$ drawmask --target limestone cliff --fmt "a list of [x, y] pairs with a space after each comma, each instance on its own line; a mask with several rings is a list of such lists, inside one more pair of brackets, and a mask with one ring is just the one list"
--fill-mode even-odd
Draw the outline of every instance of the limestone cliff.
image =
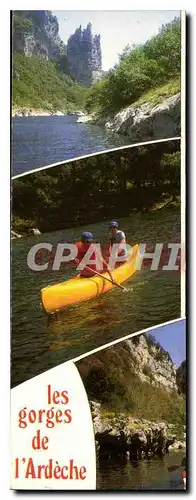
[[96, 398], [102, 402], [109, 401], [112, 396], [112, 386], [114, 392], [124, 395], [127, 391], [133, 396], [133, 392], [137, 390], [138, 384], [151, 387], [151, 392], [161, 389], [169, 394], [173, 393], [178, 394], [178, 387], [176, 379], [176, 368], [168, 352], [164, 350], [152, 335], [137, 335], [126, 341], [104, 350], [78, 363], [78, 367], [91, 398]]
[[168, 352], [163, 349], [160, 345], [154, 342], [150, 336], [139, 335], [141, 336], [132, 337], [134, 338], [126, 341], [129, 348], [132, 361], [135, 371], [141, 380], [145, 382], [150, 382], [152, 385], [165, 387], [164, 388], [169, 391], [177, 391], [178, 389], [176, 378], [176, 368]]
[[23, 53], [26, 55], [31, 55], [36, 54], [47, 59], [55, 60], [66, 53], [66, 48], [59, 35], [59, 25], [56, 16], [52, 15], [51, 11], [44, 11], [40, 10], [28, 11], [14, 11], [13, 20], [13, 47], [14, 51]]
[[38, 55], [47, 60], [53, 60], [58, 61], [59, 70], [68, 74], [77, 81], [88, 87], [102, 77], [102, 60], [100, 35], [93, 36], [92, 31], [92, 25], [89, 23], [83, 31], [81, 25], [70, 37], [66, 46], [61, 39], [59, 35], [59, 26], [57, 18], [49, 11], [38, 11], [14, 11], [13, 20], [13, 48], [14, 52], [20, 52], [27, 56]]
[[83, 84], [89, 86], [93, 83], [100, 79], [102, 74], [101, 70], [102, 66], [102, 59], [101, 52], [100, 35], [93, 36], [92, 31], [92, 25], [89, 23], [83, 31], [81, 26], [76, 30], [74, 34], [70, 36], [67, 46], [67, 54], [69, 67], [70, 71], [70, 75]]
[[178, 389], [180, 393], [186, 393], [186, 360], [184, 360], [178, 368], [176, 374], [176, 378]]
[[137, 459], [157, 455], [162, 456], [171, 449], [181, 449], [186, 446], [185, 407], [185, 397], [179, 392], [176, 375], [177, 370], [168, 352], [164, 350], [152, 335], [138, 335], [121, 343], [96, 353], [78, 362], [77, 365], [90, 401], [95, 437], [97, 444], [97, 453], [99, 458], [108, 458], [127, 455], [131, 459]]

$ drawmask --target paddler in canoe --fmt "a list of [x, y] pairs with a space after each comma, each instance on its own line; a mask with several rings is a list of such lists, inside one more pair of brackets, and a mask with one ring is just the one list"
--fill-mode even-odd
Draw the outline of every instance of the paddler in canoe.
[[[93, 263], [90, 263], [81, 270], [80, 275], [82, 277], [87, 278], [95, 275], [95, 272], [99, 270], [97, 269], [96, 264], [96, 258], [95, 251], [93, 251], [93, 234], [90, 232], [83, 232], [81, 236], [81, 241], [80, 241], [74, 244], [77, 248], [78, 253], [77, 254], [77, 258], [74, 259], [73, 263], [77, 265], [78, 265], [82, 262], [90, 248], [92, 253], [91, 254], [90, 259]], [[102, 267], [101, 271], [104, 272], [108, 271], [109, 274], [112, 281], [114, 281], [113, 280], [109, 266], [101, 254]]]
[[75, 256], [72, 261], [77, 268], [79, 274], [73, 278], [71, 278], [63, 282], [45, 287], [41, 290], [41, 294], [42, 304], [45, 311], [50, 314], [65, 308], [70, 305], [78, 304], [98, 296], [110, 290], [114, 287], [118, 287], [126, 293], [129, 289], [122, 285], [123, 282], [130, 278], [136, 269], [135, 264], [139, 249], [138, 243], [132, 247], [126, 248], [124, 233], [119, 230], [116, 222], [112, 221], [109, 228], [109, 236], [107, 244], [109, 258], [103, 257], [100, 244], [94, 243], [92, 233], [86, 232], [82, 234], [81, 241], [73, 245], [77, 246]]
[[109, 238], [110, 242], [109, 249], [109, 255], [111, 255], [115, 244], [117, 248], [117, 254], [118, 260], [116, 263], [115, 268], [118, 267], [127, 260], [128, 256], [127, 248], [126, 243], [126, 238], [125, 233], [118, 228], [118, 223], [115, 221], [111, 221], [109, 225]]
[[[118, 229], [118, 223], [115, 221], [111, 221], [109, 228], [109, 244], [107, 250], [107, 257], [108, 258], [104, 259], [102, 254], [100, 254], [101, 264], [101, 268], [101, 272], [108, 272], [111, 280], [114, 282], [111, 272], [111, 269], [107, 261], [109, 260], [113, 261], [112, 269], [118, 267], [126, 261], [128, 257], [128, 253], [126, 247], [126, 240], [124, 232]], [[74, 244], [77, 248], [77, 257], [72, 263], [79, 265], [83, 260], [90, 248], [91, 250], [91, 263], [86, 266], [81, 270], [80, 275], [82, 277], [88, 278], [96, 274], [100, 269], [97, 269], [96, 263], [96, 259], [95, 250], [93, 253], [93, 234], [90, 232], [83, 232], [81, 236], [81, 241]], [[114, 244], [116, 246], [114, 249]]]

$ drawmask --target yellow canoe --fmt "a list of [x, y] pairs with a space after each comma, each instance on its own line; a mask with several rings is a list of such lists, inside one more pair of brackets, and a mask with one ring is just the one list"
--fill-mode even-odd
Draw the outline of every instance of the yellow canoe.
[[[64, 282], [43, 288], [41, 291], [41, 297], [43, 308], [49, 315], [60, 310], [64, 309], [68, 306], [80, 303], [96, 297], [116, 287], [111, 283], [96, 275], [91, 277], [86, 278], [80, 277], [80, 274], [75, 277]], [[139, 246], [138, 244], [129, 249], [129, 257], [126, 262], [111, 272], [113, 278], [119, 285], [131, 277], [135, 271], [135, 264], [139, 250]], [[102, 275], [110, 279], [109, 273], [107, 272]]]

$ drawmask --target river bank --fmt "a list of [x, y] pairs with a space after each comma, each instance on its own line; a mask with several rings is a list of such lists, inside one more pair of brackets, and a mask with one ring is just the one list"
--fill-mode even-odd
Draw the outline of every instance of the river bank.
[[35, 116], [33, 117], [42, 116], [75, 116], [80, 117], [87, 116], [84, 112], [80, 110], [78, 111], [71, 111], [69, 112], [65, 110], [53, 110], [43, 109], [39, 108], [39, 109], [28, 107], [13, 107], [12, 112], [12, 117], [26, 117]]
[[146, 419], [136, 418], [123, 413], [115, 414], [110, 411], [102, 410], [101, 404], [96, 402], [91, 401], [91, 410], [94, 428], [97, 450], [97, 456], [101, 459], [109, 459], [123, 456], [130, 460], [137, 459], [146, 458], [154, 456], [163, 456], [171, 450], [178, 450], [186, 448], [186, 434], [184, 425], [176, 432], [175, 424], [163, 421], [161, 422], [150, 421]]
[[180, 122], [181, 118], [181, 99], [180, 92], [170, 96], [166, 96], [164, 92], [157, 97], [156, 94], [152, 97], [148, 96], [131, 105], [126, 107], [115, 113], [100, 117], [95, 115], [92, 118], [92, 123], [98, 124], [113, 132], [124, 135], [129, 136], [130, 140], [135, 143], [144, 141], [162, 139], [170, 137], [180, 136], [181, 126]]
[[[15, 238], [27, 237], [33, 234], [38, 234], [34, 231], [39, 231], [39, 234], [42, 233], [47, 232], [47, 230], [42, 230], [35, 228], [37, 221], [23, 217], [18, 217], [13, 214], [12, 219], [12, 237]], [[166, 215], [168, 210], [173, 210], [180, 209], [180, 199], [178, 198], [174, 201], [172, 197], [168, 198], [170, 199], [166, 198], [149, 209], [137, 210], [133, 209], [128, 215], [136, 216], [136, 215], [140, 216], [144, 213], [154, 213], [166, 210]], [[71, 223], [71, 227], [78, 227], [78, 222], [76, 220], [74, 225], [73, 222], [65, 224], [62, 229], [69, 229]], [[99, 217], [93, 217], [93, 220], [89, 219], [86, 223], [89, 224], [99, 222]], [[126, 212], [124, 215], [127, 216]]]
[[166, 93], [163, 86], [162, 91], [146, 94], [137, 102], [120, 110], [116, 113], [101, 115], [97, 112], [88, 113], [84, 110], [79, 110], [69, 111], [61, 109], [57, 110], [52, 110], [39, 108], [39, 109], [28, 107], [13, 107], [12, 112], [12, 117], [41, 116], [68, 116], [70, 115], [78, 117], [78, 123], [90, 123], [102, 126], [109, 130], [116, 133], [128, 135], [137, 142], [148, 140], [152, 138], [157, 139], [175, 136], [180, 134], [180, 92], [172, 95]]

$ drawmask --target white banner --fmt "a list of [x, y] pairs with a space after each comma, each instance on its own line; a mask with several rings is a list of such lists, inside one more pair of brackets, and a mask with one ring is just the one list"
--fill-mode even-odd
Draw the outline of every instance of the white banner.
[[81, 490], [96, 490], [96, 459], [95, 444], [92, 420], [87, 396], [78, 371], [73, 362], [68, 361], [36, 377], [31, 379], [11, 390], [11, 489], [22, 489]]

